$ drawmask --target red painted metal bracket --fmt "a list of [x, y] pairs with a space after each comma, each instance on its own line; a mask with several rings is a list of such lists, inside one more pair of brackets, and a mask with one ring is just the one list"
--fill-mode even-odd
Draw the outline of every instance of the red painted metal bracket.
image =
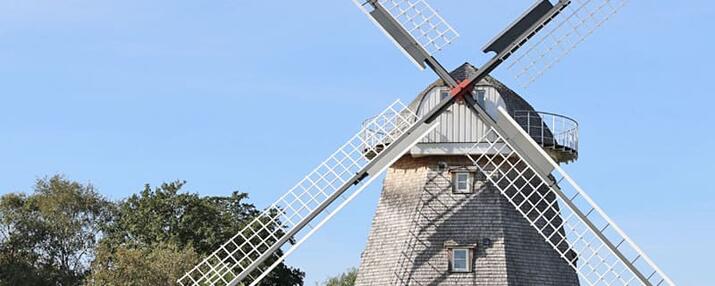
[[464, 81], [459, 82], [457, 86], [451, 89], [450, 94], [452, 96], [461, 96], [466, 92], [468, 92], [468, 87], [472, 85], [472, 82], [468, 80], [464, 80]]

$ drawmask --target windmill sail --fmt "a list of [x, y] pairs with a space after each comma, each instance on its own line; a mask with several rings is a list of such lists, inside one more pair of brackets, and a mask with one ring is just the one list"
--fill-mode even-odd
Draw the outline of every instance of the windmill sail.
[[[619, 11], [626, 4], [628, 0], [559, 0], [556, 13], [552, 13], [537, 26], [538, 35], [529, 41], [521, 42], [517, 50], [505, 55], [502, 60], [509, 58], [507, 69], [514, 73], [517, 80], [521, 85], [526, 87], [542, 76], [545, 72], [558, 63], [589, 36]], [[541, 3], [548, 2], [548, 0], [542, 0]]]
[[425, 69], [425, 63], [430, 64], [432, 56], [456, 40], [459, 36], [456, 30], [450, 25], [424, 0], [353, 0], [356, 5], [386, 34], [407, 57], [421, 69]]
[[[549, 245], [576, 270], [582, 280], [589, 285], [676, 285], [655, 264], [593, 201], [558, 164], [553, 161], [538, 145], [508, 114], [504, 109], [499, 108], [496, 121], [500, 128], [492, 127], [474, 148], [479, 148], [479, 152], [470, 151], [467, 156], [484, 175], [542, 236]], [[514, 142], [529, 142], [515, 146]], [[548, 165], [540, 164], [547, 161]]]
[[[424, 136], [435, 128], [438, 123], [426, 124], [419, 120], [416, 114], [400, 102], [396, 101], [377, 116], [366, 122], [361, 130], [327, 159], [238, 233], [221, 246], [213, 253], [178, 280], [179, 285], [236, 285], [240, 282], [249, 285], [256, 285], [274, 268], [364, 189], [366, 186]], [[338, 205], [337, 200], [343, 200]]]

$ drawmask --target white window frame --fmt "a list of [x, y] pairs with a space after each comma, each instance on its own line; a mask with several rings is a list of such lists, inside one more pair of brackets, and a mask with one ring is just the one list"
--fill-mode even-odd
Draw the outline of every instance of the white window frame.
[[[451, 272], [458, 273], [467, 273], [472, 271], [472, 267], [471, 254], [472, 249], [470, 248], [452, 248], [451, 250], [450, 248], [451, 254]], [[457, 265], [456, 261], [456, 253], [459, 252], [464, 252], [465, 256], [465, 268], [457, 268], [456, 265]]]
[[[454, 173], [453, 184], [453, 191], [454, 193], [463, 194], [468, 194], [473, 192], [473, 177], [471, 172], [456, 172]], [[460, 179], [464, 178], [466, 175], [466, 188], [462, 189], [460, 187]]]

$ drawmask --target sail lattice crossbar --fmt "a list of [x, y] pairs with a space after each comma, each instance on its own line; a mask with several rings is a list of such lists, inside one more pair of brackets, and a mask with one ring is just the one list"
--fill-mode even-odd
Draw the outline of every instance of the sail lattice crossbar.
[[558, 13], [552, 16], [550, 20], [542, 22], [538, 36], [521, 44], [516, 51], [505, 55], [504, 59], [509, 58], [507, 69], [514, 73], [517, 80], [522, 86], [528, 86], [540, 77], [553, 66], [559, 62], [596, 30], [620, 10], [629, 0], [559, 0], [563, 2], [571, 2]]
[[398, 100], [378, 115], [365, 123], [360, 131], [251, 222], [242, 230], [222, 245], [218, 249], [178, 280], [181, 286], [196, 285], [236, 285], [240, 282], [246, 285], [255, 285], [337, 212], [341, 209], [379, 175], [370, 173], [370, 180], [363, 181], [362, 171], [394, 142], [407, 133], [418, 121], [417, 115]]
[[369, 6], [368, 2], [376, 1], [386, 9], [389, 13], [413, 38], [428, 54], [433, 55], [441, 50], [453, 42], [459, 37], [459, 33], [424, 0], [353, 0], [364, 12], [369, 13], [367, 10]]
[[[548, 244], [578, 272], [583, 285], [675, 285], [653, 262], [593, 201], [574, 181], [571, 177], [540, 149], [542, 156], [548, 159], [555, 171], [546, 177], [538, 173], [510, 143], [492, 127], [467, 155], [470, 159], [485, 176], [518, 211], [543, 237]], [[539, 146], [520, 128], [521, 136], [528, 138], [535, 148]], [[518, 124], [512, 120], [511, 124], [518, 128]]]

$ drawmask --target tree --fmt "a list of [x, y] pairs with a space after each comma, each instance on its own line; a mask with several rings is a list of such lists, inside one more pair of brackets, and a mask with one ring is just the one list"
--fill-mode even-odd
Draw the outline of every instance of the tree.
[[351, 286], [355, 285], [355, 283], [357, 276], [357, 270], [356, 268], [352, 268], [347, 271], [348, 272], [343, 273], [338, 276], [330, 278], [323, 284], [326, 286]]
[[[245, 202], [248, 194], [236, 192], [227, 197], [201, 197], [196, 194], [184, 193], [179, 192], [186, 182], [176, 181], [153, 189], [148, 185], [138, 194], [132, 195], [118, 205], [113, 222], [106, 228], [106, 235], [102, 242], [103, 247], [116, 256], [119, 250], [125, 248], [148, 249], [157, 244], [165, 244], [172, 245], [181, 250], [190, 248], [201, 257], [207, 256], [242, 229], [261, 212], [253, 205]], [[289, 267], [282, 263], [262, 282], [262, 285], [303, 285], [304, 273], [297, 269]], [[97, 264], [93, 271], [117, 271], [111, 267], [114, 263]], [[157, 284], [161, 285], [174, 285], [172, 284]]]
[[94, 250], [101, 233], [101, 226], [109, 220], [110, 203], [98, 194], [90, 184], [85, 185], [68, 180], [61, 175], [37, 180], [32, 195], [14, 193], [0, 196], [0, 285], [80, 285], [89, 271], [89, 263], [94, 255]]
[[199, 262], [199, 256], [192, 248], [188, 247], [182, 249], [172, 244], [157, 243], [151, 246], [132, 248], [124, 246], [111, 250], [105, 246], [101, 246], [93, 263], [93, 270], [87, 280], [87, 285], [109, 285], [118, 286], [151, 285], [157, 286], [166, 285], [174, 285], [177, 279]]

